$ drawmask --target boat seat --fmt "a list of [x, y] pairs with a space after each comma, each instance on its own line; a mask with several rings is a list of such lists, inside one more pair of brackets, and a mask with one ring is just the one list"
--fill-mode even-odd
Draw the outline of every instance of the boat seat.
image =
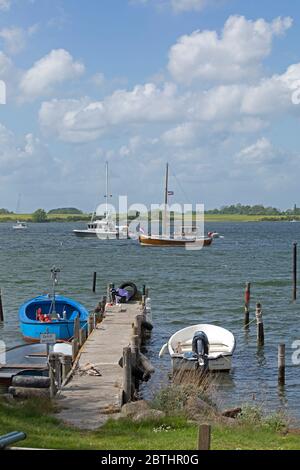
[[209, 353], [220, 352], [229, 352], [229, 347], [227, 345], [223, 344], [213, 344], [209, 345]]
[[73, 311], [69, 319], [69, 321], [74, 321], [77, 317], [78, 315], [79, 317], [79, 312], [75, 310], [76, 311]]
[[[209, 344], [209, 353], [216, 353], [229, 352], [229, 348], [227, 345], [223, 344], [219, 344], [215, 343], [217, 344]], [[178, 343], [175, 349], [175, 352], [179, 354], [181, 353], [190, 352], [192, 349], [192, 342], [190, 341], [185, 342], [187, 343]]]

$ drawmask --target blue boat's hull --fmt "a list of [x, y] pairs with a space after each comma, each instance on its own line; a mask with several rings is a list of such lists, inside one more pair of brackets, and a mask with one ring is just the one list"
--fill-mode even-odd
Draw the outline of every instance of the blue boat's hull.
[[[25, 340], [31, 342], [40, 341], [40, 335], [46, 333], [51, 334], [55, 334], [58, 341], [69, 341], [74, 335], [74, 322], [37, 323], [33, 324], [25, 323], [21, 322], [21, 331], [23, 336]], [[87, 327], [87, 321], [81, 321], [80, 324], [81, 328]]]
[[41, 296], [31, 300], [22, 305], [19, 310], [20, 326], [22, 334], [25, 340], [31, 342], [36, 342], [40, 341], [40, 335], [45, 333], [52, 334], [56, 334], [56, 341], [68, 341], [72, 339], [74, 335], [74, 319], [79, 316], [81, 328], [88, 328], [87, 324], [89, 313], [82, 305], [75, 301], [66, 297], [60, 296], [56, 296], [56, 312], [59, 318], [51, 321], [41, 321], [37, 319], [37, 311], [41, 310], [46, 316], [50, 314], [52, 306], [50, 296]]

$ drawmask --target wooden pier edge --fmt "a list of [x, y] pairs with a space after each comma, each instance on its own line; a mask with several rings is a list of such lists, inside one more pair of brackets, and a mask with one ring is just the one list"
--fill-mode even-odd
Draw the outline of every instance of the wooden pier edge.
[[[98, 313], [91, 316], [88, 322], [90, 334], [79, 350], [68, 374], [63, 380], [56, 396], [62, 406], [58, 416], [65, 423], [84, 429], [96, 429], [106, 422], [110, 414], [120, 411], [124, 404], [138, 399], [139, 382], [149, 380], [154, 370], [150, 362], [141, 352], [141, 347], [146, 342], [153, 327], [150, 318], [149, 309], [151, 304], [149, 297], [149, 289], [145, 289], [146, 294], [144, 298], [140, 292], [134, 300], [124, 304], [114, 305], [108, 300], [104, 308], [103, 301], [98, 303], [95, 313], [101, 304], [103, 311], [99, 320]], [[108, 289], [105, 300], [111, 297]], [[80, 331], [78, 337], [80, 341], [81, 337]]]

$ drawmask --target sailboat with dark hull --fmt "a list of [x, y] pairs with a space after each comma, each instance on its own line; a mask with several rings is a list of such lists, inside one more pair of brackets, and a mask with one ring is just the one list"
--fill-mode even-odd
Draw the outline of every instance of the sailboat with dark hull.
[[168, 202], [170, 193], [169, 188], [169, 165], [167, 162], [166, 169], [164, 207], [164, 229], [162, 235], [153, 235], [139, 234], [139, 241], [140, 245], [145, 246], [153, 246], [168, 247], [172, 246], [175, 247], [179, 246], [184, 247], [191, 246], [191, 249], [196, 248], [196, 246], [210, 246], [213, 241], [212, 237], [197, 236], [193, 229], [192, 234], [187, 234], [184, 229], [184, 225], [183, 224], [181, 234], [173, 234], [167, 233], [167, 214]]

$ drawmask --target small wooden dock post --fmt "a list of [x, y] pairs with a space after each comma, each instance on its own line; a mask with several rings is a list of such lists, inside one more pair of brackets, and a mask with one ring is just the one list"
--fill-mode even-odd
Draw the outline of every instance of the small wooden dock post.
[[88, 322], [88, 336], [90, 336], [94, 329], [94, 320], [92, 315], [89, 315]]
[[247, 282], [246, 284], [245, 295], [245, 318], [244, 320], [245, 328], [249, 329], [250, 313], [250, 306], [251, 288], [251, 283]]
[[79, 348], [78, 340], [74, 338], [72, 341], [72, 360], [74, 363], [78, 354]]
[[92, 290], [94, 294], [96, 292], [97, 276], [97, 272], [94, 272], [93, 275], [93, 286]]
[[198, 435], [198, 448], [197, 450], [203, 451], [207, 451], [211, 449], [211, 426], [206, 424], [204, 424], [199, 426]]
[[297, 243], [293, 243], [293, 301], [295, 302], [297, 299]]
[[278, 348], [278, 383], [280, 386], [284, 386], [285, 384], [285, 351], [286, 349], [285, 344], [281, 344]]
[[0, 288], [0, 323], [4, 322], [4, 314], [3, 310], [2, 297], [2, 291]]
[[127, 347], [123, 349], [123, 403], [125, 404], [131, 401], [131, 397], [132, 375], [131, 355], [131, 351], [130, 347]]
[[57, 390], [55, 378], [55, 373], [56, 359], [56, 355], [52, 353], [49, 356], [48, 360], [49, 368], [50, 388], [50, 398], [54, 398], [57, 392]]
[[60, 360], [61, 364], [62, 376], [62, 382], [64, 382], [70, 372], [72, 368], [72, 360], [70, 356], [67, 356], [61, 355]]
[[257, 303], [256, 307], [256, 311], [257, 329], [257, 341], [259, 346], [263, 346], [264, 344], [264, 327], [262, 313], [262, 308], [260, 303]]

